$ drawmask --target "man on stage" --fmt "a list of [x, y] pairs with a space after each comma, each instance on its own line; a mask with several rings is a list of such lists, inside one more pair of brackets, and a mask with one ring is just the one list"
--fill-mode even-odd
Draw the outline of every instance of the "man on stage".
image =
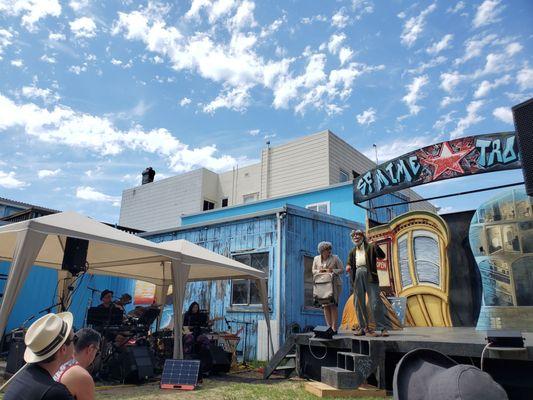
[[380, 294], [379, 283], [376, 264], [377, 259], [385, 258], [385, 254], [378, 245], [367, 243], [364, 233], [360, 230], [351, 231], [352, 240], [355, 246], [351, 251], [348, 257], [346, 268], [347, 273], [350, 273], [353, 288], [354, 304], [359, 325], [356, 335], [365, 335], [375, 337], [380, 335], [368, 327], [371, 319], [368, 314], [366, 300], [367, 294], [377, 331], [381, 331], [381, 336], [388, 336], [383, 308], [383, 304], [380, 298]]

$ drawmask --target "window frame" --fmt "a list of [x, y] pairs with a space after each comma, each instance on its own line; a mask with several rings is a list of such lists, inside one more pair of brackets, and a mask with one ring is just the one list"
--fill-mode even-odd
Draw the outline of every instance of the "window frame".
[[[205, 213], [205, 211], [210, 211], [216, 208], [216, 202], [212, 201], [213, 200], [205, 199], [204, 197], [203, 202], [202, 209]], [[213, 207], [211, 208], [205, 208], [207, 202], [213, 205]]]
[[[260, 303], [251, 303], [251, 279], [246, 279], [239, 278], [235, 279], [231, 279], [230, 282], [231, 289], [230, 292], [230, 308], [246, 307], [255, 308], [261, 307], [263, 305]], [[266, 255], [267, 264], [265, 272], [267, 276], [266, 287], [267, 285], [267, 301], [270, 305], [270, 292], [269, 288], [270, 276], [270, 269], [272, 261], [272, 255], [270, 249], [259, 249], [254, 251], [236, 252], [231, 254], [231, 258], [235, 260], [239, 256], [250, 255], [250, 265], [251, 263], [251, 259], [253, 255], [264, 254]], [[248, 303], [233, 303], [234, 281], [246, 281], [247, 285], [247, 299]]]
[[[243, 204], [248, 204], [255, 201], [259, 200], [259, 192], [251, 192], [253, 193], [243, 194], [242, 196]], [[246, 201], [246, 198], [251, 198], [248, 196], [253, 196], [252, 200]]]
[[[350, 174], [343, 169], [341, 167], [339, 170], [339, 183], [349, 182], [350, 180]], [[346, 176], [346, 179], [344, 180], [341, 179], [341, 176], [344, 175]]]
[[[318, 211], [319, 206], [321, 206], [326, 205], [327, 211], [325, 214], [329, 215], [331, 214], [330, 205], [331, 204], [330, 201], [325, 201], [323, 202], [319, 202], [308, 204], [304, 207], [307, 209], [313, 211], [323, 213], [320, 211]], [[316, 207], [316, 210], [311, 209], [311, 207]]]

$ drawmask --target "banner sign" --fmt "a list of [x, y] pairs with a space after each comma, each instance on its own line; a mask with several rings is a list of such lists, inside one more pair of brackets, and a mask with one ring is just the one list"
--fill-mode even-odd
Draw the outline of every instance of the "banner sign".
[[411, 152], [381, 164], [375, 168], [364, 173], [354, 180], [353, 192], [355, 204], [392, 192], [432, 182], [464, 176], [482, 173], [521, 168], [521, 164], [515, 132], [500, 133], [472, 136], [448, 141], [428, 146]]
[[135, 282], [134, 301], [134, 305], [150, 305], [154, 303], [155, 299], [156, 286], [154, 284], [138, 280]]

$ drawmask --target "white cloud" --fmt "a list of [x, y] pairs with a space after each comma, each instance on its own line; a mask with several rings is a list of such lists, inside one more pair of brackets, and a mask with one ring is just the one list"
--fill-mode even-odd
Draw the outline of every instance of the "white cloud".
[[342, 66], [352, 59], [354, 53], [351, 48], [347, 47], [344, 47], [340, 49], [339, 53], [339, 57], [340, 65]]
[[462, 101], [464, 99], [461, 97], [454, 97], [446, 96], [441, 100], [440, 105], [440, 107], [443, 108], [447, 107], [448, 105]]
[[450, 43], [453, 38], [453, 34], [446, 34], [439, 42], [435, 42], [429, 47], [426, 50], [427, 53], [433, 55], [437, 54], [442, 51], [446, 49], [451, 47]]
[[10, 62], [11, 65], [17, 67], [17, 68], [21, 68], [25, 65], [24, 64], [23, 60], [19, 59], [15, 59]]
[[40, 20], [48, 16], [58, 17], [61, 13], [61, 6], [58, 0], [9, 0], [5, 1], [0, 1], [0, 13], [5, 13], [8, 15], [17, 16], [22, 15], [21, 21], [23, 26], [30, 31], [36, 30], [35, 24]]
[[111, 64], [114, 65], [119, 66], [123, 64], [124, 63], [120, 60], [113, 58], [111, 60]]
[[4, 29], [0, 29], [0, 59], [3, 52], [5, 48], [12, 44], [11, 38], [12, 40], [13, 35], [12, 33]]
[[424, 76], [415, 77], [411, 84], [407, 85], [408, 93], [401, 100], [408, 106], [410, 115], [417, 115], [421, 109], [421, 108], [417, 103], [423, 96], [421, 91], [424, 86], [429, 83], [428, 75], [422, 75]]
[[408, 47], [411, 47], [415, 42], [423, 31], [425, 26], [427, 16], [436, 9], [436, 4], [434, 3], [421, 12], [418, 16], [409, 18], [404, 24], [403, 31], [401, 35], [401, 42]]
[[458, 210], [452, 206], [445, 206], [443, 207], [438, 207], [438, 214], [445, 214], [455, 212]]
[[533, 89], [533, 68], [527, 67], [525, 67], [519, 71], [516, 78], [517, 83], [520, 89], [523, 90]]
[[512, 43], [511, 45], [507, 46], [504, 53], [491, 53], [486, 56], [486, 62], [484, 68], [476, 71], [473, 76], [476, 78], [487, 75], [492, 74], [501, 73], [499, 72], [509, 71], [515, 68], [515, 64], [513, 63], [512, 56], [516, 54], [522, 49], [521, 45], [517, 43]]
[[426, 69], [433, 68], [446, 62], [447, 58], [441, 55], [434, 58], [429, 61], [429, 62], [425, 63], [421, 63], [418, 67], [411, 69], [408, 70], [409, 73], [414, 74], [419, 74], [423, 73]]
[[455, 113], [455, 111], [453, 111], [441, 116], [435, 123], [432, 127], [440, 133], [443, 133], [444, 128], [450, 124], [454, 121], [453, 116]]
[[260, 130], [258, 129], [251, 129], [253, 130], [249, 130], [248, 133], [252, 136], [258, 136], [260, 132]]
[[243, 112], [249, 104], [250, 97], [248, 91], [248, 87], [242, 86], [244, 87], [238, 87], [227, 90], [219, 94], [219, 96], [212, 101], [210, 103], [203, 107], [203, 111], [207, 113], [212, 113], [220, 108], [227, 108], [239, 112]]
[[362, 0], [352, 0], [352, 4], [351, 7], [355, 14], [354, 17], [356, 20], [360, 20], [366, 14], [370, 14], [374, 12], [374, 5], [372, 1]]
[[360, 114], [356, 115], [357, 122], [362, 125], [369, 125], [376, 121], [376, 110], [371, 107], [366, 110], [365, 110]]
[[61, 171], [61, 170], [59, 167], [58, 169], [52, 170], [45, 170], [47, 169], [40, 170], [38, 171], [38, 175], [39, 179], [43, 179], [45, 178], [57, 176]]
[[40, 59], [41, 61], [46, 62], [51, 64], [55, 64], [57, 61], [54, 57], [44, 54]]
[[76, 38], [91, 38], [96, 36], [96, 30], [97, 30], [95, 22], [91, 18], [87, 17], [81, 17], [69, 23], [71, 31], [73, 32]]
[[467, 115], [459, 120], [455, 129], [450, 134], [451, 139], [454, 139], [463, 135], [464, 131], [469, 128], [469, 127], [482, 121], [484, 118], [477, 113], [484, 104], [484, 100], [477, 100], [469, 103], [467, 107]]
[[208, 16], [209, 23], [214, 23], [220, 18], [228, 14], [236, 7], [237, 3], [235, 0], [218, 0], [214, 1], [206, 0], [192, 0], [190, 8], [185, 15], [185, 19], [200, 19], [200, 13], [203, 9]]
[[273, 34], [277, 31], [279, 30], [283, 23], [287, 22], [287, 18], [284, 14], [283, 17], [277, 19], [273, 22], [268, 27], [264, 28], [261, 29], [260, 38], [265, 38]]
[[5, 172], [1, 170], [0, 171], [0, 186], [5, 188], [8, 189], [19, 189], [30, 185], [16, 178], [16, 176], [15, 172], [11, 171], [12, 172]]
[[257, 22], [255, 21], [253, 12], [255, 8], [255, 3], [245, 0], [239, 6], [234, 16], [228, 21], [229, 25], [232, 29], [236, 31], [240, 31], [251, 28], [257, 26]]
[[54, 41], [62, 41], [66, 40], [66, 36], [64, 34], [60, 33], [50, 33], [49, 36], [49, 40]]
[[492, 82], [485, 80], [480, 83], [474, 95], [474, 98], [481, 98], [487, 96], [490, 91], [499, 87], [510, 83], [511, 79], [510, 75], [506, 75]]
[[465, 76], [456, 71], [449, 73], [442, 73], [440, 76], [441, 82], [440, 87], [444, 90], [449, 93], [451, 93], [460, 82], [465, 79]]
[[113, 196], [102, 193], [89, 186], [81, 186], [76, 189], [76, 197], [83, 200], [101, 202], [108, 202], [113, 203], [113, 206], [120, 206], [121, 196]]
[[461, 64], [471, 59], [479, 56], [482, 54], [482, 50], [488, 45], [493, 43], [497, 40], [497, 36], [495, 34], [491, 34], [487, 35], [481, 34], [482, 35], [477, 35], [469, 39], [465, 42], [465, 51], [464, 56], [455, 60], [455, 65]]
[[334, 34], [331, 36], [327, 46], [330, 53], [335, 54], [337, 54], [342, 43], [346, 38], [346, 36], [343, 32], [339, 34]]
[[523, 47], [520, 43], [516, 42], [512, 42], [507, 45], [505, 51], [509, 56], [512, 56], [516, 54], [522, 50], [524, 48]]
[[[425, 136], [416, 136], [414, 137], [398, 139], [391, 142], [383, 142], [377, 144], [379, 163], [384, 162], [402, 155], [414, 150], [430, 145], [435, 140], [431, 137]], [[375, 151], [372, 147], [362, 152], [368, 157], [373, 160], [375, 159]]]
[[475, 16], [473, 22], [473, 27], [478, 28], [498, 21], [498, 15], [504, 10], [505, 6], [498, 7], [501, 1], [499, 0], [485, 0], [478, 8]]
[[[249, 91], [259, 85], [271, 90], [274, 96], [272, 105], [276, 108], [286, 108], [292, 105], [296, 112], [302, 112], [308, 105], [331, 112], [340, 112], [344, 107], [337, 102], [344, 101], [351, 92], [355, 78], [363, 73], [374, 71], [383, 68], [369, 66], [359, 63], [350, 63], [345, 59], [342, 68], [334, 70], [327, 70], [325, 61], [318, 61], [326, 55], [314, 55], [310, 49], [306, 49], [300, 58], [307, 61], [304, 73], [290, 71], [296, 58], [285, 58], [278, 60], [269, 60], [257, 53], [258, 37], [253, 32], [242, 33], [241, 29], [248, 28], [254, 24], [252, 3], [242, 2], [234, 13], [229, 12], [224, 25], [230, 34], [227, 41], [215, 35], [195, 30], [188, 36], [176, 27], [167, 25], [162, 16], [151, 13], [143, 9], [127, 13], [119, 12], [119, 16], [112, 29], [113, 34], [122, 34], [127, 40], [139, 40], [145, 43], [147, 50], [155, 53], [171, 63], [173, 69], [177, 71], [187, 70], [196, 73], [201, 77], [221, 84], [222, 89], [217, 98], [204, 106], [204, 111], [211, 112], [224, 107], [240, 111], [245, 109], [250, 102]], [[345, 57], [349, 54], [344, 52]]]
[[447, 13], [453, 13], [453, 14], [457, 13], [465, 8], [465, 4], [463, 1], [459, 1], [453, 8], [451, 7], [447, 9]]
[[345, 10], [341, 9], [335, 13], [332, 17], [331, 20], [331, 24], [335, 27], [339, 28], [343, 28], [346, 27], [349, 21], [349, 17], [348, 16], [344, 14], [344, 11]]
[[506, 107], [499, 107], [493, 110], [493, 116], [497, 118], [499, 120], [504, 122], [508, 124], [513, 124], [514, 122], [512, 112], [510, 108]]
[[45, 89], [39, 88], [34, 85], [31, 86], [24, 86], [21, 90], [21, 94], [25, 97], [31, 99], [42, 99], [46, 103], [51, 103], [60, 99], [61, 98], [50, 89], [46, 88]]
[[167, 159], [169, 167], [176, 172], [188, 171], [196, 167], [203, 166], [217, 171], [229, 168], [237, 163], [235, 159], [226, 155], [216, 156], [217, 150], [215, 146], [206, 146], [199, 148], [191, 148], [177, 139], [167, 130], [163, 128], [158, 128], [146, 131], [138, 124], [127, 130], [121, 130], [114, 126], [110, 119], [76, 111], [66, 106], [59, 104], [50, 109], [40, 107], [32, 103], [18, 104], [0, 93], [0, 131], [17, 128], [21, 129], [28, 135], [44, 142], [87, 150], [104, 156], [115, 155], [128, 150], [157, 154]]
[[311, 24], [315, 22], [328, 22], [328, 18], [324, 15], [314, 15], [316, 16], [308, 17], [304, 17], [299, 21], [303, 24], [306, 25]]
[[89, 0], [72, 0], [69, 2], [69, 6], [74, 10], [72, 11], [78, 12], [89, 6]]
[[191, 99], [189, 98], [185, 97], [181, 99], [179, 104], [183, 107], [191, 103]]
[[77, 75], [79, 75], [83, 72], [86, 72], [87, 68], [85, 65], [82, 65], [78, 66], [73, 66], [69, 67], [68, 71]]

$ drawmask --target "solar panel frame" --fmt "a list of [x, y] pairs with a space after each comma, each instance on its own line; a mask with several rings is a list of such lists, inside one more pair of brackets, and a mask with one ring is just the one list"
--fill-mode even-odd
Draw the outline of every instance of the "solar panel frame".
[[200, 360], [167, 359], [165, 362], [160, 383], [161, 388], [188, 389], [190, 390], [195, 388], [198, 383], [198, 379], [200, 368]]

